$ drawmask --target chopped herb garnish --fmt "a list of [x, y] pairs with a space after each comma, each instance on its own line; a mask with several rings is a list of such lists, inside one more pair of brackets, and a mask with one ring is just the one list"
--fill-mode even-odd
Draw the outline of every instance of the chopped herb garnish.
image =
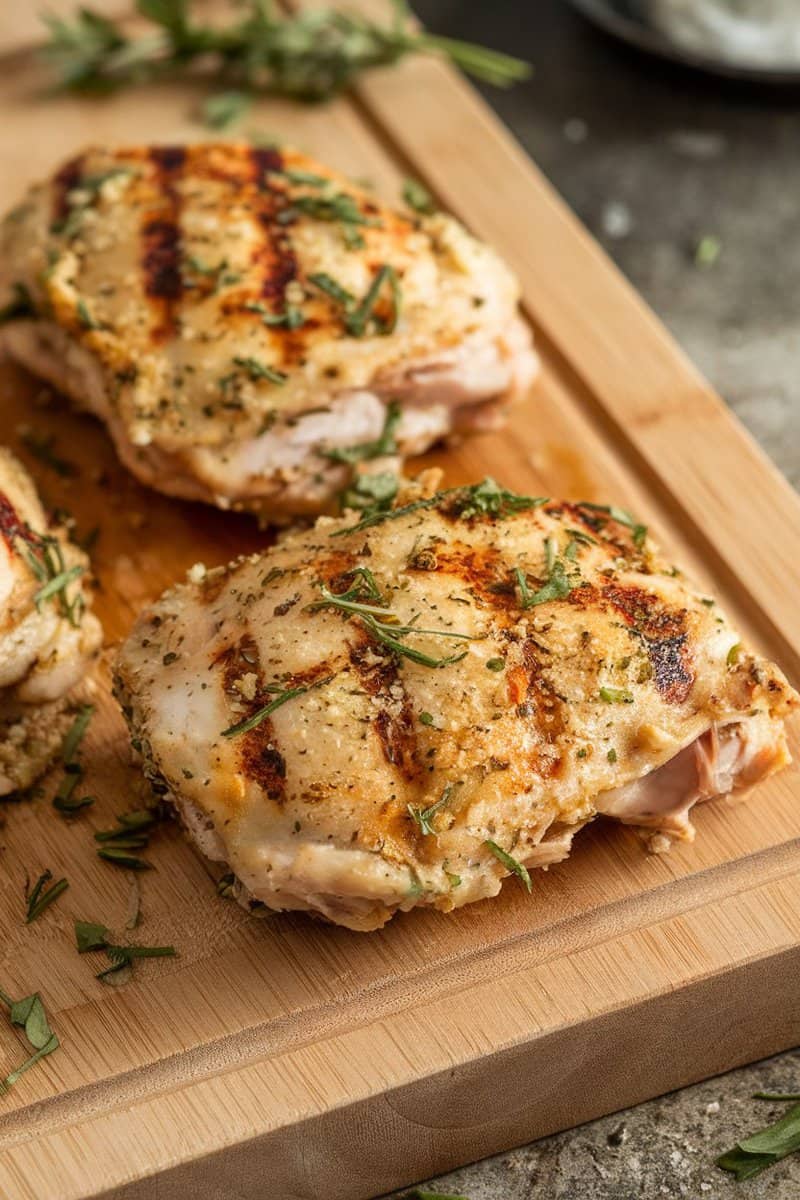
[[66, 593], [70, 583], [83, 573], [85, 567], [78, 565], [67, 569], [61, 544], [57, 538], [50, 535], [38, 535], [28, 530], [21, 550], [33, 574], [42, 585], [33, 597], [38, 610], [46, 600], [57, 598], [63, 614], [73, 626], [78, 627], [84, 608], [84, 600], [79, 592], [71, 601]]
[[37, 610], [41, 610], [42, 605], [47, 601], [66, 589], [68, 585], [83, 574], [85, 569], [82, 565], [76, 565], [55, 575], [35, 593], [34, 600]]
[[232, 90], [212, 95], [205, 99], [202, 106], [202, 118], [205, 125], [210, 128], [220, 130], [228, 128], [244, 116], [252, 104], [252, 96], [245, 92]]
[[56, 454], [54, 447], [56, 440], [54, 435], [45, 435], [26, 429], [20, 433], [20, 440], [22, 444], [37, 460], [63, 478], [69, 478], [77, 475], [77, 469], [74, 464]]
[[173, 946], [118, 945], [110, 941], [110, 931], [101, 924], [76, 920], [75, 925], [76, 944], [79, 954], [101, 950], [105, 951], [112, 965], [97, 974], [96, 978], [105, 982], [109, 976], [116, 976], [126, 968], [131, 968], [135, 959], [175, 956], [177, 952]]
[[463, 492], [462, 496], [455, 499], [453, 506], [454, 512], [463, 519], [468, 519], [478, 516], [496, 516], [504, 518], [517, 513], [539, 507], [547, 502], [546, 498], [523, 496], [502, 487], [492, 477], [487, 477], [479, 483], [463, 489], [451, 489], [454, 493]]
[[86, 704], [79, 708], [71, 726], [65, 735], [61, 750], [61, 759], [64, 764], [69, 764], [75, 760], [82, 741], [85, 735], [94, 712], [94, 705]]
[[419, 720], [422, 725], [427, 726], [434, 726], [434, 718], [432, 714], [424, 710], [419, 713]]
[[354, 197], [347, 193], [339, 192], [321, 195], [303, 195], [293, 197], [287, 207], [279, 211], [278, 220], [282, 223], [290, 224], [301, 213], [319, 220], [341, 223], [343, 230], [345, 244], [351, 248], [361, 248], [365, 243], [359, 227], [373, 227], [382, 225], [380, 221], [362, 213]]
[[103, 925], [79, 920], [75, 920], [74, 925], [77, 949], [79, 953], [102, 949], [108, 944], [109, 930]]
[[[384, 264], [379, 269], [362, 301], [347, 317], [345, 322], [347, 330], [352, 336], [363, 337], [372, 325], [376, 333], [383, 335], [391, 334], [395, 330], [400, 313], [401, 303], [401, 292], [397, 274], [393, 267]], [[389, 284], [392, 308], [391, 317], [387, 319], [377, 316], [374, 311], [385, 283]]]
[[722, 252], [722, 244], [719, 238], [713, 235], [705, 235], [698, 240], [695, 250], [694, 259], [695, 263], [698, 267], [705, 268], [713, 266], [719, 258]]
[[486, 669], [496, 672], [502, 672], [505, 668], [505, 659], [499, 657], [487, 660], [485, 664]]
[[402, 195], [404, 202], [413, 210], [423, 215], [429, 215], [435, 212], [435, 205], [432, 196], [422, 183], [409, 177], [404, 181]]
[[144, 860], [130, 853], [128, 847], [113, 845], [107, 845], [97, 850], [97, 856], [113, 865], [132, 870], [146, 870], [151, 868], [151, 864]]
[[632, 515], [626, 510], [614, 505], [603, 505], [587, 502], [581, 502], [580, 507], [607, 514], [610, 519], [631, 529], [632, 539], [636, 547], [641, 549], [646, 541], [648, 529], [646, 525], [638, 523]]
[[499, 862], [518, 877], [529, 894], [533, 890], [529, 873], [525, 866], [519, 862], [493, 841], [488, 839], [483, 843], [491, 852]]
[[391, 401], [387, 407], [383, 429], [379, 437], [372, 441], [361, 443], [348, 447], [335, 447], [321, 452], [325, 457], [335, 461], [352, 464], [397, 453], [398, 448], [394, 436], [402, 417], [401, 407], [397, 401]]
[[436, 833], [431, 821], [441, 809], [447, 806], [455, 786], [454, 784], [446, 785], [440, 798], [433, 804], [424, 810], [416, 808], [409, 804], [407, 806], [408, 811], [423, 836], [427, 836]]
[[285, 373], [259, 361], [253, 357], [242, 357], [238, 356], [233, 359], [235, 365], [246, 371], [249, 377], [253, 381], [264, 379], [279, 385], [284, 384], [288, 377]]
[[13, 295], [11, 300], [0, 309], [0, 325], [5, 324], [11, 321], [35, 315], [35, 308], [29, 291], [23, 283], [15, 282], [12, 286]]
[[284, 168], [279, 173], [286, 177], [292, 183], [300, 185], [306, 185], [314, 187], [326, 187], [331, 181], [326, 177], [318, 174], [303, 170], [290, 168]]
[[398, 476], [392, 472], [358, 474], [351, 485], [340, 494], [339, 498], [342, 510], [353, 509], [361, 510], [365, 516], [386, 512], [397, 494], [400, 482]]
[[[320, 273], [309, 276], [309, 281], [330, 296], [341, 308], [346, 331], [353, 337], [362, 337], [368, 334], [388, 335], [394, 331], [400, 314], [401, 294], [398, 276], [393, 267], [384, 263], [376, 273], [364, 297], [357, 303], [354, 296], [327, 274]], [[388, 282], [391, 299], [391, 315], [387, 319], [375, 312], [382, 290]]]
[[149, 844], [150, 835], [159, 818], [158, 811], [154, 808], [130, 811], [119, 816], [117, 827], [96, 832], [93, 839], [100, 844], [97, 850], [98, 856], [109, 863], [135, 870], [149, 869], [152, 865], [131, 852], [146, 849]]
[[800, 1149], [800, 1104], [796, 1104], [777, 1122], [738, 1142], [736, 1146], [715, 1161], [718, 1167], [733, 1174], [738, 1182], [754, 1177], [765, 1169]]
[[631, 704], [635, 701], [632, 693], [626, 689], [604, 686], [599, 689], [599, 696], [604, 702], [611, 703], [618, 703]]
[[105, 947], [106, 954], [111, 961], [112, 965], [96, 974], [97, 979], [104, 982], [109, 982], [109, 978], [131, 968], [136, 959], [151, 958], [176, 957], [177, 952], [173, 946], [168, 946], [114, 945], [110, 944]]
[[617, 752], [614, 748], [610, 748], [607, 753], [607, 759], [609, 763], [613, 764], [617, 762]]
[[356, 525], [334, 531], [330, 536], [336, 537], [361, 531], [385, 520], [394, 520], [415, 512], [442, 506], [443, 510], [465, 519], [481, 514], [502, 517], [506, 517], [538, 507], [547, 502], [545, 498], [523, 497], [500, 487], [492, 480], [487, 478], [480, 484], [443, 490], [431, 496], [383, 512], [366, 514]]
[[59, 879], [48, 889], [46, 885], [52, 880], [52, 873], [47, 869], [38, 879], [27, 898], [26, 924], [29, 924], [38, 918], [69, 886], [68, 881], [64, 878]]
[[0, 989], [0, 1001], [8, 1007], [11, 1023], [23, 1029], [28, 1042], [35, 1052], [17, 1068], [0, 1081], [0, 1089], [8, 1088], [14, 1085], [22, 1075], [39, 1061], [59, 1047], [59, 1040], [51, 1029], [39, 994], [35, 993], [16, 1001]]
[[735, 666], [739, 659], [743, 649], [743, 644], [739, 642], [730, 647], [726, 657], [726, 664], [730, 667]]
[[284, 326], [290, 330], [294, 330], [303, 326], [305, 322], [305, 317], [301, 309], [296, 306], [286, 303], [283, 313], [272, 313], [260, 302], [248, 302], [244, 306], [247, 311], [257, 312], [262, 318], [263, 324], [269, 327]]
[[515, 569], [515, 575], [520, 595], [520, 605], [524, 610], [541, 604], [567, 598], [573, 589], [562, 562], [556, 561], [553, 566], [545, 582], [537, 590], [530, 590], [525, 575], [520, 567]]
[[327, 273], [322, 272], [309, 275], [308, 282], [315, 286], [344, 307], [355, 303], [355, 297]]
[[84, 299], [82, 297], [78, 299], [76, 306], [76, 311], [81, 325], [88, 330], [97, 330], [100, 326], [91, 314]]
[[230, 872], [222, 876], [217, 883], [217, 893], [220, 897], [227, 898], [232, 898], [236, 881], [236, 877], [234, 873]]

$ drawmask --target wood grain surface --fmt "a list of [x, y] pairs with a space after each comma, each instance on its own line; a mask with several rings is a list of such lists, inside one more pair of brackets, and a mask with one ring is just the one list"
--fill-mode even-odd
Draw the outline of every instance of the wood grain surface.
[[[769, 782], [747, 801], [707, 805], [697, 814], [698, 841], [652, 858], [629, 829], [599, 824], [581, 835], [569, 861], [535, 877], [532, 899], [510, 882], [498, 899], [446, 916], [418, 911], [367, 937], [286, 914], [258, 922], [216, 895], [213, 879], [173, 826], [158, 831], [149, 856], [156, 868], [142, 877], [142, 942], [174, 942], [179, 958], [140, 964], [130, 985], [112, 990], [93, 979], [101, 964], [75, 954], [71, 923], [76, 916], [122, 930], [130, 887], [127, 875], [96, 858], [91, 834], [141, 799], [143, 786], [108, 688], [107, 662], [138, 610], [197, 560], [211, 565], [270, 543], [250, 518], [168, 500], [140, 487], [117, 464], [105, 433], [6, 363], [0, 367], [0, 437], [26, 459], [48, 503], [71, 509], [80, 533], [100, 525], [94, 559], [107, 648], [84, 758], [95, 808], [67, 823], [51, 808], [52, 780], [41, 798], [0, 808], [0, 985], [17, 996], [39, 988], [63, 1045], [0, 1100], [0, 1196], [9, 1200], [81, 1200], [93, 1196], [356, 1200], [793, 1044], [800, 1034], [796, 981], [800, 960], [800, 813], [796, 768]], [[745, 633], [797, 678], [800, 638], [794, 607], [800, 587], [800, 506], [797, 499], [469, 87], [439, 62], [416, 61], [365, 79], [353, 98], [309, 109], [264, 98], [242, 128], [294, 142], [396, 199], [404, 176], [412, 174], [515, 264], [543, 359], [543, 376], [504, 430], [430, 457], [454, 483], [491, 473], [515, 489], [628, 505], [717, 596]], [[87, 142], [194, 140], [204, 135], [192, 118], [200, 92], [172, 86], [152, 87], [94, 101], [42, 95], [43, 73], [33, 58], [19, 53], [5, 60], [0, 85], [0, 203], [11, 204], [27, 184]], [[39, 922], [24, 927], [23, 883], [46, 868], [68, 877], [71, 889]], [[65, 481], [23, 451], [20, 427], [52, 435], [79, 473]], [[13, 1063], [22, 1051], [15, 1034], [1, 1026], [0, 1059]]]

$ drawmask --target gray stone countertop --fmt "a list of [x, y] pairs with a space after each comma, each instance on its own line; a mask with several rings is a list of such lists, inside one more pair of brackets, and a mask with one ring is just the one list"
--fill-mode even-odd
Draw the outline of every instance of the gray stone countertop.
[[[507, 93], [485, 89], [485, 95], [568, 202], [795, 486], [800, 486], [800, 322], [796, 316], [800, 296], [800, 91], [762, 89], [705, 77], [642, 57], [592, 30], [560, 0], [416, 0], [415, 9], [435, 31], [470, 38], [529, 58], [537, 68], [533, 80]], [[800, 1092], [800, 1053], [794, 1051], [450, 1173], [426, 1185], [432, 1190], [482, 1200], [792, 1200], [800, 1198], [800, 1153], [747, 1182], [738, 1184], [713, 1166], [715, 1157], [748, 1133], [782, 1115], [788, 1106], [751, 1099], [756, 1090]]]

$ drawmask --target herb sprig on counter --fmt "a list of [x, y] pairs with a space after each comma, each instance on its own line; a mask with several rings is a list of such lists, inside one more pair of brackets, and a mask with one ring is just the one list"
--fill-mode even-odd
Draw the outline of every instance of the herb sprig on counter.
[[322, 100], [341, 91], [366, 69], [395, 63], [413, 54], [432, 54], [446, 57], [469, 74], [495, 86], [506, 87], [530, 77], [531, 65], [514, 57], [473, 44], [431, 34], [415, 26], [405, 0], [394, 0], [394, 18], [384, 23], [330, 9], [317, 9], [283, 16], [269, 0], [244, 0], [244, 17], [222, 24], [205, 24], [193, 18], [191, 0], [138, 0], [137, 11], [152, 27], [139, 34], [130, 34], [122, 22], [111, 20], [90, 7], [81, 6], [71, 18], [44, 16], [51, 37], [44, 52], [57, 73], [59, 85], [68, 90], [103, 91], [148, 80], [179, 77], [204, 66], [214, 80], [242, 90], [226, 92], [205, 102], [206, 119], [220, 129], [245, 112], [250, 92], [266, 91], [304, 100]]
[[[800, 1102], [794, 1106], [778, 1121], [739, 1141], [733, 1148], [716, 1159], [716, 1165], [722, 1169], [733, 1174], [738, 1182], [751, 1178], [791, 1154], [800, 1151]], [[800, 1100], [800, 1096], [790, 1094], [774, 1096], [763, 1093], [756, 1093], [755, 1098], [770, 1100]]]

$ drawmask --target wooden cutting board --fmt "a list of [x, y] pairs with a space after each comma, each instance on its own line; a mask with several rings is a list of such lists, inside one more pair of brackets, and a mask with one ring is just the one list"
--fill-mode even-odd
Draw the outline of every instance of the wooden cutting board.
[[[0, 1098], [0, 1195], [9, 1200], [83, 1200], [91, 1196], [358, 1200], [787, 1047], [800, 1041], [799, 782], [796, 768], [765, 784], [747, 802], [708, 804], [697, 814], [698, 840], [664, 857], [647, 856], [633, 831], [600, 823], [582, 834], [569, 861], [535, 877], [531, 899], [511, 880], [499, 898], [447, 916], [417, 911], [368, 936], [285, 915], [258, 922], [216, 894], [211, 876], [174, 827], [159, 831], [150, 854], [155, 869], [142, 878], [141, 942], [174, 942], [180, 958], [140, 964], [130, 985], [112, 990], [93, 979], [100, 965], [76, 954], [71, 924], [76, 916], [122, 929], [130, 890], [126, 875], [96, 859], [91, 835], [143, 795], [121, 720], [109, 696], [106, 663], [84, 757], [95, 808], [68, 824], [49, 805], [54, 779], [40, 799], [0, 808], [0, 986], [16, 996], [40, 989], [63, 1046]], [[368, 77], [353, 98], [312, 109], [264, 99], [243, 128], [293, 141], [394, 198], [410, 173], [516, 266], [543, 361], [542, 378], [503, 431], [433, 456], [451, 484], [492, 473], [514, 489], [627, 505], [719, 598], [743, 632], [799, 678], [800, 502], [471, 89], [437, 61], [417, 61]], [[119, 466], [99, 425], [69, 412], [22, 373], [0, 367], [0, 439], [22, 453], [49, 504], [69, 507], [82, 531], [101, 526], [94, 558], [109, 659], [137, 610], [198, 559], [213, 565], [269, 542], [250, 519], [168, 500], [139, 487]], [[93, 101], [41, 96], [42, 70], [22, 53], [4, 60], [0, 88], [0, 203], [11, 204], [27, 183], [88, 142], [196, 139], [204, 134], [190, 119], [198, 94], [165, 85]], [[71, 881], [63, 899], [32, 927], [23, 926], [23, 883], [47, 868]], [[58, 450], [79, 472], [65, 480], [20, 449], [19, 426], [56, 437]], [[1, 1024], [0, 1061], [11, 1065], [22, 1056], [17, 1036]]]

